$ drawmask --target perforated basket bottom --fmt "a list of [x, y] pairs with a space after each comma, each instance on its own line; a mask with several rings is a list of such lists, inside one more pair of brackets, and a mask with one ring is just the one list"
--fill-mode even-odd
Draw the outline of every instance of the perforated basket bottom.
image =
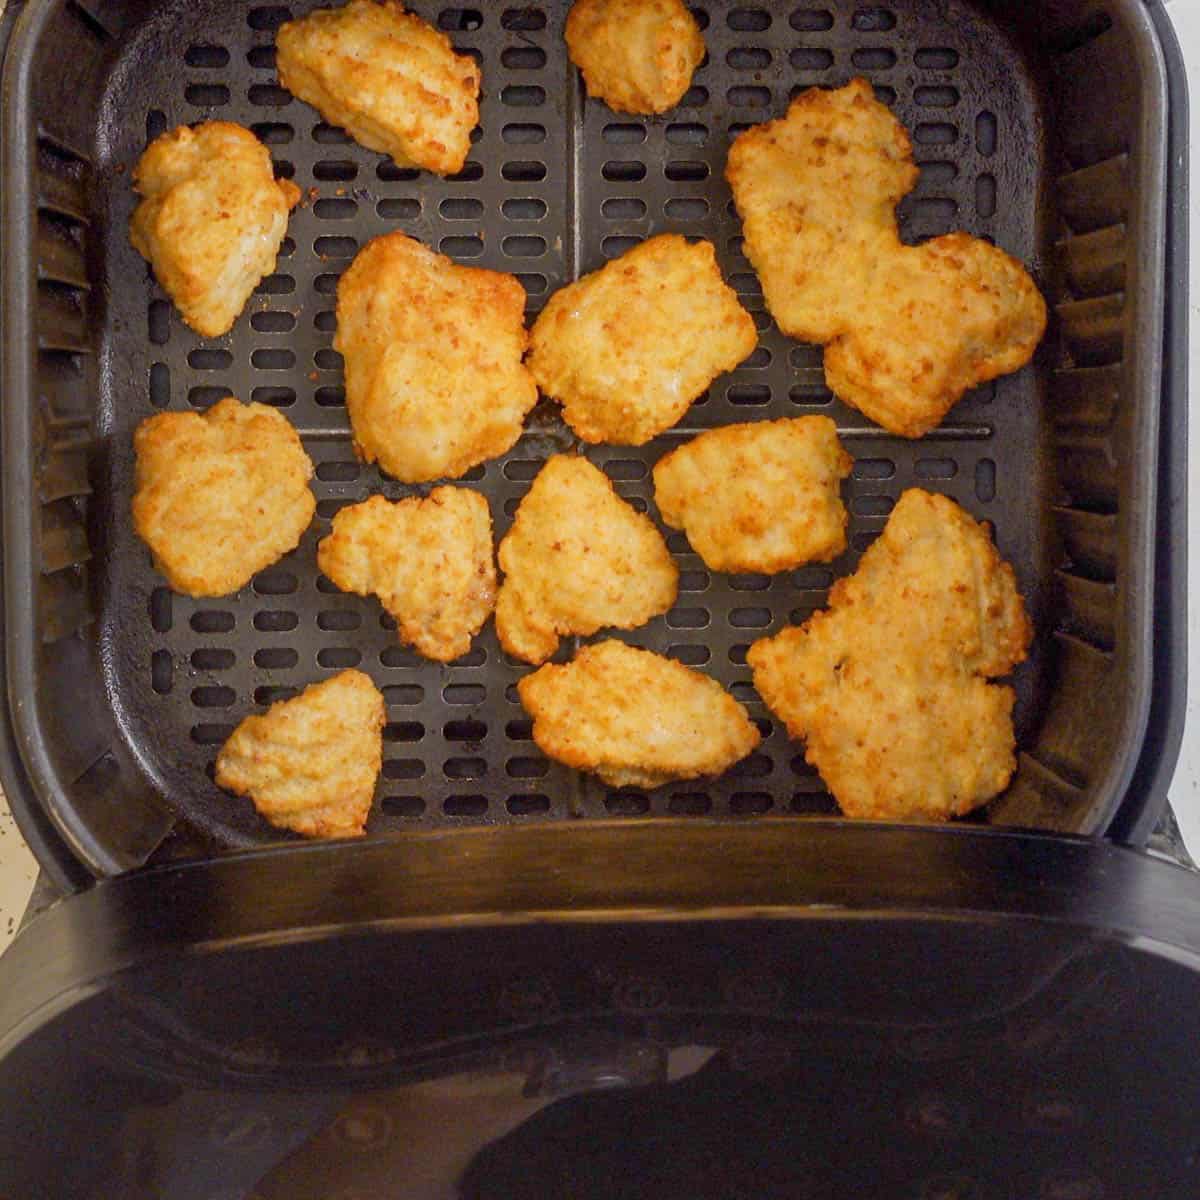
[[[166, 5], [124, 48], [115, 65], [100, 122], [107, 322], [99, 377], [110, 456], [96, 496], [107, 554], [100, 566], [102, 634], [112, 700], [134, 755], [155, 786], [198, 828], [233, 846], [279, 835], [210, 781], [215, 750], [242, 716], [347, 666], [373, 676], [388, 701], [384, 768], [370, 830], [604, 814], [823, 814], [835, 811], [822, 783], [755, 694], [744, 659], [748, 643], [822, 607], [832, 579], [853, 569], [903, 489], [916, 485], [946, 493], [995, 526], [1001, 551], [1014, 563], [1036, 621], [1043, 610], [1049, 494], [1038, 373], [1031, 368], [966, 397], [937, 432], [914, 444], [884, 435], [824, 389], [820, 349], [791, 342], [776, 331], [745, 258], [722, 169], [732, 133], [781, 112], [796, 91], [866, 74], [912, 132], [922, 179], [902, 209], [903, 236], [910, 241], [966, 227], [1038, 267], [1046, 236], [1039, 201], [1042, 136], [1038, 97], [1009, 43], [965, 3], [899, 0], [886, 8], [705, 5], [708, 58], [680, 107], [662, 118], [633, 120], [585, 98], [564, 53], [561, 6], [474, 10], [417, 8], [483, 63], [482, 125], [465, 170], [450, 180], [402, 169], [355, 144], [278, 86], [273, 66], [273, 29], [312, 5], [260, 8], [214, 3]], [[693, 431], [735, 421], [825, 412], [835, 418], [857, 465], [846, 487], [852, 549], [836, 563], [772, 577], [712, 575], [678, 533], [667, 538], [682, 571], [677, 607], [626, 638], [711, 673], [746, 704], [766, 735], [761, 748], [722, 779], [669, 786], [650, 794], [610, 790], [539, 755], [513, 685], [525, 669], [501, 653], [490, 625], [466, 657], [444, 668], [402, 649], [376, 601], [341, 594], [316, 572], [315, 549], [336, 510], [378, 491], [391, 499], [412, 492], [353, 459], [338, 355], [333, 350], [335, 281], [360, 245], [398, 228], [462, 261], [517, 273], [534, 314], [555, 289], [651, 234], [672, 230], [709, 239], [762, 334], [748, 363], [715, 383], [678, 428], [643, 449], [587, 448], [626, 499], [653, 513], [650, 466]], [[203, 408], [226, 393], [278, 405], [297, 426], [316, 465], [317, 517], [298, 550], [233, 598], [196, 602], [165, 590], [128, 520], [134, 426], [155, 410]], [[184, 327], [128, 244], [129, 170], [149, 137], [172, 125], [213, 117], [246, 123], [269, 144], [280, 171], [309, 192], [293, 216], [277, 273], [264, 281], [230, 336], [206, 342]], [[474, 471], [463, 481], [490, 499], [498, 538], [546, 454], [576, 445], [551, 404], [540, 406], [513, 452]], [[1038, 653], [1017, 675], [1019, 734], [1040, 706], [1042, 665]]]

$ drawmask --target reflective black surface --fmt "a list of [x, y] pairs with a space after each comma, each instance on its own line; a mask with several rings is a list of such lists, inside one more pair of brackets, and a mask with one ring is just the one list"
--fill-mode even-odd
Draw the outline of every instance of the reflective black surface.
[[[1193, 874], [1112, 847], [990, 834], [758, 824], [740, 827], [671, 826], [677, 844], [649, 881], [648, 843], [636, 824], [579, 830], [591, 855], [569, 867], [535, 831], [254, 855], [124, 879], [55, 907], [32, 923], [0, 966], [0, 1195], [18, 1197], [342, 1200], [394, 1197], [900, 1197], [987, 1200], [1195, 1197], [1200, 1087], [1200, 883]], [[725, 890], [741, 886], [757, 907], [727, 906]], [[709, 895], [692, 885], [709, 867]]]

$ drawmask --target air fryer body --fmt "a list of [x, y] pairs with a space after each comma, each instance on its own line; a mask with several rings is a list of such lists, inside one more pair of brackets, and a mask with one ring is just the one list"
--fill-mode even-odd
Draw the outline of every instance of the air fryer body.
[[[86, 889], [33, 920], [0, 963], [0, 1196], [61, 1200], [380, 1200], [384, 1197], [897, 1198], [920, 1200], [1194, 1200], [1200, 1140], [1193, 1117], [1200, 1075], [1200, 878], [1112, 843], [966, 827], [913, 830], [715, 810], [725, 820], [675, 819], [655, 800], [641, 820], [579, 821], [547, 800], [554, 823], [514, 809], [498, 823], [442, 813], [437, 829], [387, 825], [393, 836], [352, 846], [295, 846], [146, 869], [86, 888], [99, 875], [196, 849], [123, 756], [98, 753], [91, 721], [67, 722], [44, 744], [0, 711], [0, 773], [27, 836], [63, 889]], [[1134, 490], [1121, 521], [1154, 505], [1156, 537], [1136, 541], [1142, 637], [1116, 641], [1143, 656], [1139, 737], [1121, 743], [1124, 785], [1092, 825], [1066, 819], [1083, 804], [1072, 775], [1024, 770], [1048, 816], [1041, 824], [1143, 843], [1164, 805], [1184, 720], [1186, 587], [1186, 101], [1181, 67], [1161, 4], [1121, 5], [1159, 29], [1169, 103], [1163, 303], [1162, 381], [1139, 360], [1137, 392], [1161, 418], [1156, 463], [1138, 462], [1154, 493]], [[0, 670], [58, 719], [57, 685], [77, 695], [94, 628], [82, 603], [78, 631], [47, 637], [44, 624], [59, 613], [27, 585], [5, 593]], [[5, 473], [5, 577], [40, 581], [32, 474]], [[46, 197], [32, 187], [49, 113], [91, 129], [93, 114], [64, 103], [61, 83], [5, 149], [28, 176], [28, 226]], [[28, 358], [67, 352], [12, 335], [11, 316], [35, 310], [20, 297], [5, 309], [4, 404], [11, 421], [33, 420], [12, 395], [38, 395]], [[1098, 468], [1131, 467], [1098, 434], [1046, 430], [1073, 450], [1063, 479], [1093, 501]], [[70, 4], [62, 17], [103, 47], [129, 4]], [[1109, 578], [1060, 578], [1047, 568], [1044, 602], [1073, 613], [1073, 598], [1102, 593]], [[24, 228], [8, 220], [6, 273], [41, 293]], [[1067, 526], [1117, 528], [1116, 506], [1055, 504]], [[1067, 672], [1089, 627], [1068, 621], [1058, 632]], [[1063, 722], [1070, 746], [1092, 747], [1098, 726], [1083, 719]], [[1076, 85], [1078, 116], [1104, 110], [1103, 99]], [[182, 342], [159, 356], [191, 376]], [[906, 8], [942, 19], [950, 7], [914, 0]], [[1113, 689], [1081, 689], [1114, 712]], [[90, 363], [90, 334], [67, 348]], [[1051, 15], [1097, 6], [1047, 2]], [[87, 569], [69, 567], [87, 599]], [[124, 395], [149, 385], [131, 372]]]
[[[871, 829], [851, 846], [835, 826], [815, 826], [784, 855], [763, 822], [728, 832], [720, 855], [731, 882], [706, 903], [684, 876], [716, 865], [712, 845], [681, 835], [664, 904], [648, 901], [637, 827], [610, 825], [588, 844], [592, 866], [574, 872], [523, 830], [490, 841], [464, 876], [461, 851], [440, 834], [401, 845], [308, 851], [298, 885], [280, 892], [296, 853], [252, 855], [116, 880], [57, 906], [33, 922], [0, 964], [1, 1195], [38, 1197], [305, 1200], [399, 1197], [972, 1197], [1194, 1197], [1196, 1185], [1194, 1102], [1200, 1081], [1200, 878], [1134, 852], [1080, 841]], [[728, 903], [732, 888], [747, 894], [749, 907]]]

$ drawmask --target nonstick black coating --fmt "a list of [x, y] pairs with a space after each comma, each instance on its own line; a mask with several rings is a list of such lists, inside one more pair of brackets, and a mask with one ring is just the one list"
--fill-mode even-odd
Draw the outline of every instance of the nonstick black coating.
[[[1093, 312], [1065, 312], [1032, 366], [969, 394], [934, 432], [915, 443], [887, 435], [825, 389], [819, 348], [795, 343], [776, 331], [746, 258], [722, 167], [734, 133], [781, 112], [800, 89], [866, 76], [909, 129], [922, 176], [900, 211], [903, 237], [910, 243], [960, 228], [994, 242], [1027, 263], [1052, 302], [1091, 304], [1108, 259], [1065, 280], [1055, 240], [1074, 232], [1063, 216], [1070, 206], [1106, 221], [1107, 183], [1075, 179], [1080, 167], [1105, 169], [1107, 147], [1054, 135], [1064, 105], [1030, 40], [1032, 26], [964, 0], [897, 0], [881, 7], [826, 0], [809, 5], [706, 3], [698, 10], [709, 52], [681, 106], [659, 118], [620, 116], [585, 94], [561, 38], [566, 5], [415, 9], [482, 62], [481, 125], [466, 168], [450, 180], [406, 169], [356, 144], [277, 84], [273, 30], [314, 4], [258, 7], [211, 1], [160, 5], [116, 35], [95, 121], [92, 260], [99, 271], [98, 442], [89, 520], [99, 657], [122, 744], [114, 756], [213, 846], [248, 845], [281, 836], [210, 780], [218, 746], [241, 717], [350, 665], [368, 671], [388, 699], [384, 765], [369, 831], [613, 814], [830, 814], [836, 810], [821, 781], [752, 690], [745, 647], [822, 607], [832, 579], [851, 572], [906, 487], [942, 491], [994, 526], [1000, 552], [1012, 562], [1038, 632], [1030, 658], [1016, 673], [1018, 738], [1027, 750], [1090, 678], [1112, 678], [1117, 626], [1130, 616], [1113, 584], [1124, 531], [1092, 467], [1062, 443], [1059, 368], [1122, 369]], [[355, 461], [349, 438], [340, 357], [333, 351], [335, 284], [358, 247], [399, 229], [463, 262], [516, 273], [528, 289], [531, 318], [554, 290], [650, 235], [671, 230], [707, 239], [760, 329], [760, 346], [744, 365], [716, 382], [677, 427], [644, 448], [585, 447], [630, 502], [652, 513], [651, 465], [693, 431], [731, 422], [820, 412], [834, 417], [857, 466], [845, 487], [851, 548], [839, 561], [767, 578], [709, 573], [679, 533], [667, 533], [681, 570], [680, 598], [671, 613], [623, 637], [711, 673], [746, 704], [766, 735], [760, 749], [724, 777], [641, 792], [610, 790], [539, 755], [513, 685], [527, 669], [501, 653], [490, 625], [463, 659], [443, 667], [402, 648], [377, 602], [340, 593], [317, 573], [314, 554], [335, 510], [377, 492], [394, 499], [414, 491]], [[198, 601], [170, 593], [129, 521], [133, 428], [154, 411], [203, 409], [225, 394], [277, 405], [297, 427], [316, 465], [317, 516], [298, 550], [229, 599]], [[130, 171], [150, 138], [175, 125], [216, 118], [246, 124], [269, 145], [279, 171], [303, 189], [275, 275], [264, 280], [229, 336], [205, 340], [186, 328], [129, 243]], [[1113, 797], [1091, 795], [1088, 769], [1066, 750], [1023, 762], [1012, 796], [983, 815], [1009, 823], [1095, 829]], [[552, 405], [542, 402], [517, 447], [462, 480], [489, 498], [498, 539], [546, 454], [580, 448]], [[1085, 25], [1055, 53], [1079, 56], [1098, 31]]]

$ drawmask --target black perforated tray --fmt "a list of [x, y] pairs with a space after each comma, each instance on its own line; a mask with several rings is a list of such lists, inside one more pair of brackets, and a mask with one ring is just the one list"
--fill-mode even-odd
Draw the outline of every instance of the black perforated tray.
[[[995, 526], [1000, 551], [1014, 564], [1039, 635], [1016, 679], [1020, 769], [1011, 789], [982, 815], [997, 824], [1101, 832], [1121, 801], [1145, 734], [1149, 696], [1163, 271], [1165, 72], [1150, 18], [1134, 0], [1019, 5], [952, 0], [703, 4], [708, 57], [679, 108], [658, 119], [633, 119], [586, 99], [561, 39], [565, 5], [416, 8], [483, 63], [481, 125], [466, 168], [450, 180], [401, 168], [354, 143], [277, 85], [272, 46], [275, 27], [314, 5], [32, 0], [18, 23], [5, 74], [5, 257], [4, 536], [9, 693], [24, 766], [45, 807], [76, 853], [101, 873], [140, 863], [166, 838], [180, 852], [253, 844], [281, 836], [210, 781], [215, 750], [242, 716], [348, 665], [369, 671], [388, 701], [384, 767], [369, 831], [614, 814], [823, 815], [836, 811], [821, 782], [754, 693], [743, 655], [749, 642], [821, 607], [832, 578], [851, 571], [905, 487], [943, 491]], [[677, 428], [643, 449], [587, 448], [624, 496], [653, 513], [649, 466], [684, 436], [721, 423], [809, 413], [833, 415], [857, 464], [847, 487], [851, 550], [836, 563], [772, 577], [712, 575], [678, 533], [668, 537], [682, 572], [677, 607], [627, 638], [709, 672], [746, 703], [766, 734], [761, 749], [720, 780], [616, 793], [539, 755], [513, 685], [525, 669], [501, 654], [490, 626], [466, 657], [445, 668], [402, 649], [376, 602], [339, 593], [317, 574], [314, 551], [336, 509], [378, 491], [393, 499], [411, 491], [353, 460], [334, 333], [335, 282], [359, 246], [398, 228], [462, 261], [519, 274], [533, 315], [555, 289], [651, 234], [671, 230], [708, 238], [762, 333], [748, 363], [717, 381]], [[922, 178], [900, 212], [907, 241], [965, 227], [1029, 263], [1056, 315], [1034, 365], [969, 395], [934, 433], [915, 443], [887, 436], [825, 390], [819, 348], [791, 343], [773, 327], [742, 246], [722, 168], [732, 134], [780, 112], [803, 87], [838, 84], [866, 75], [911, 131]], [[298, 550], [233, 598], [197, 601], [168, 592], [129, 522], [133, 428], [155, 410], [203, 408], [228, 393], [282, 407], [317, 466], [318, 515]], [[308, 198], [293, 215], [279, 263], [227, 337], [205, 341], [184, 326], [129, 243], [130, 170], [149, 139], [172, 125], [216, 117], [252, 127]], [[545, 455], [576, 446], [553, 406], [541, 405], [514, 451], [465, 477], [490, 499], [498, 538]]]

